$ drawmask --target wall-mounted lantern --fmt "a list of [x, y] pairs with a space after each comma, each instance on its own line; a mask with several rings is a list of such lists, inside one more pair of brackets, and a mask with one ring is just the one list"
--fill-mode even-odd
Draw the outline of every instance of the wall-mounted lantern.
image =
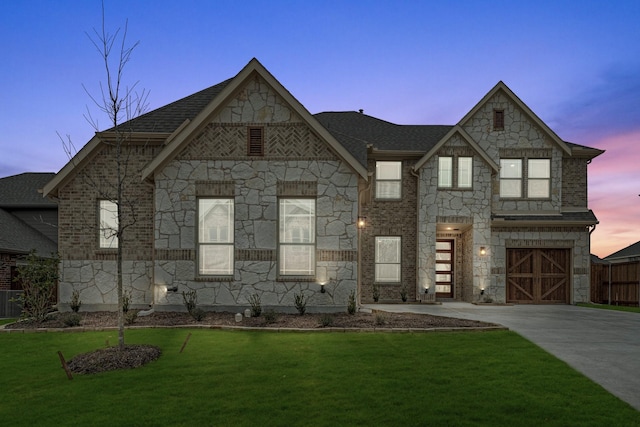
[[480, 254], [481, 256], [485, 256], [486, 254], [486, 249], [483, 245], [481, 248], [480, 246]]
[[359, 216], [357, 222], [357, 228], [360, 229], [364, 229], [366, 225], [366, 217], [364, 216]]

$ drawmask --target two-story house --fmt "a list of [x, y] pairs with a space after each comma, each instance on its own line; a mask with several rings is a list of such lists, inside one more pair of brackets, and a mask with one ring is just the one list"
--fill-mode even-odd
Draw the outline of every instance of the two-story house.
[[260, 295], [263, 306], [292, 311], [295, 294], [305, 294], [311, 310], [343, 310], [352, 292], [360, 303], [373, 302], [375, 291], [381, 301], [399, 301], [403, 292], [409, 301], [453, 300], [534, 303], [576, 303], [589, 299], [589, 233], [598, 221], [587, 206], [587, 164], [603, 151], [564, 142], [501, 82], [454, 126], [395, 125], [357, 112], [329, 112], [312, 115], [254, 58], [233, 78], [127, 122], [126, 156], [134, 173], [126, 181], [127, 200], [135, 200], [135, 219], [121, 243], [109, 232], [117, 225], [116, 202], [108, 190], [116, 169], [112, 129], [96, 134], [44, 189], [44, 195], [58, 199], [61, 264], [60, 302], [69, 301], [73, 288], [79, 290], [84, 308], [109, 309], [116, 305], [115, 248], [122, 247], [125, 261], [125, 286], [131, 289], [134, 304], [168, 310], [182, 308], [182, 291], [197, 290], [200, 305], [219, 310], [246, 307], [252, 294]]

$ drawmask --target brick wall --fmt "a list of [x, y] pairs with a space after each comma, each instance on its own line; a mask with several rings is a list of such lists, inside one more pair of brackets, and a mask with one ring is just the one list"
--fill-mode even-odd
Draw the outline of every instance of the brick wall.
[[[115, 151], [113, 147], [105, 146], [90, 163], [90, 167], [85, 167], [68, 182], [59, 192], [59, 251], [62, 259], [73, 260], [95, 260], [109, 257], [105, 250], [100, 250], [98, 240], [98, 201], [108, 195], [115, 196], [114, 184], [116, 180], [116, 170]], [[128, 157], [128, 168], [129, 174], [125, 182], [126, 199], [133, 201], [132, 209], [125, 209], [126, 215], [134, 224], [126, 230], [123, 245], [125, 259], [151, 259], [153, 246], [153, 189], [151, 185], [141, 182], [140, 171], [156, 153], [159, 147], [149, 146], [129, 146], [124, 155]]]
[[15, 265], [15, 259], [12, 255], [8, 254], [0, 254], [0, 290], [7, 290], [11, 289], [11, 267]]
[[[380, 284], [380, 302], [389, 301], [401, 302], [400, 291], [404, 285], [408, 292], [408, 301], [416, 301], [416, 227], [417, 215], [416, 211], [417, 179], [411, 172], [416, 160], [403, 160], [402, 165], [402, 200], [395, 201], [375, 200], [375, 175], [371, 178], [370, 187], [365, 197], [360, 214], [367, 217], [366, 227], [360, 231], [362, 253], [361, 258], [361, 303], [373, 303], [373, 286], [375, 279], [375, 236], [401, 236], [401, 284]], [[369, 171], [375, 171], [375, 160], [370, 160], [368, 166]]]
[[587, 160], [582, 158], [564, 158], [562, 166], [562, 207], [587, 207]]

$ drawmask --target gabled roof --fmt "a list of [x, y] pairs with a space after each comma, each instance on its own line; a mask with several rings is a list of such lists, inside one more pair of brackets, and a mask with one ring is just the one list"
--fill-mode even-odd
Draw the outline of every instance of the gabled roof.
[[488, 155], [468, 134], [460, 125], [456, 125], [434, 146], [414, 165], [414, 170], [418, 170], [448, 141], [456, 134], [459, 134], [478, 154], [495, 172], [499, 172], [499, 167]]
[[618, 251], [604, 258], [604, 260], [613, 261], [618, 259], [622, 259], [636, 257], [640, 257], [640, 241], [637, 242]]
[[553, 141], [564, 151], [569, 155], [573, 154], [571, 148], [552, 130], [513, 92], [501, 80], [461, 119], [458, 124], [463, 127], [484, 105], [487, 102], [500, 91], [504, 92], [524, 113], [528, 115], [533, 122], [541, 129], [548, 134]]
[[361, 164], [366, 166], [367, 160], [367, 147], [380, 151], [402, 151], [425, 152], [432, 148], [445, 135], [449, 132], [452, 126], [442, 125], [400, 125], [392, 123], [361, 113], [353, 111], [345, 112], [324, 112], [315, 114], [316, 119], [344, 146], [356, 157]]
[[207, 125], [216, 114], [223, 108], [236, 93], [253, 75], [257, 74], [271, 86], [277, 93], [310, 128], [333, 149], [336, 154], [344, 160], [362, 177], [367, 180], [367, 169], [327, 131], [308, 111], [300, 102], [296, 99], [266, 69], [257, 59], [253, 58], [235, 77], [228, 81], [215, 97], [181, 130], [176, 134], [166, 146], [142, 171], [142, 179], [149, 179], [157, 169], [163, 166], [178, 154], [197, 132]]
[[42, 188], [56, 175], [53, 173], [23, 173], [3, 178], [0, 178], [0, 208], [6, 208], [10, 209], [21, 208], [56, 208], [57, 204], [45, 198], [37, 191]]

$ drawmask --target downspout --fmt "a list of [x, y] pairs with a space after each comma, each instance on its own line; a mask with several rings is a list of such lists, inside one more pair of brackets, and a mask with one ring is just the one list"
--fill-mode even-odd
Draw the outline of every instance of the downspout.
[[420, 255], [419, 246], [419, 235], [420, 215], [421, 185], [420, 174], [416, 172], [413, 166], [410, 171], [413, 176], [416, 177], [417, 182], [416, 187], [416, 243], [415, 248], [416, 254], [415, 259], [416, 265], [414, 266], [415, 270], [415, 279], [416, 301], [420, 301], [420, 294], [422, 293], [422, 289], [420, 285], [419, 276], [419, 267], [420, 262], [419, 253]]

